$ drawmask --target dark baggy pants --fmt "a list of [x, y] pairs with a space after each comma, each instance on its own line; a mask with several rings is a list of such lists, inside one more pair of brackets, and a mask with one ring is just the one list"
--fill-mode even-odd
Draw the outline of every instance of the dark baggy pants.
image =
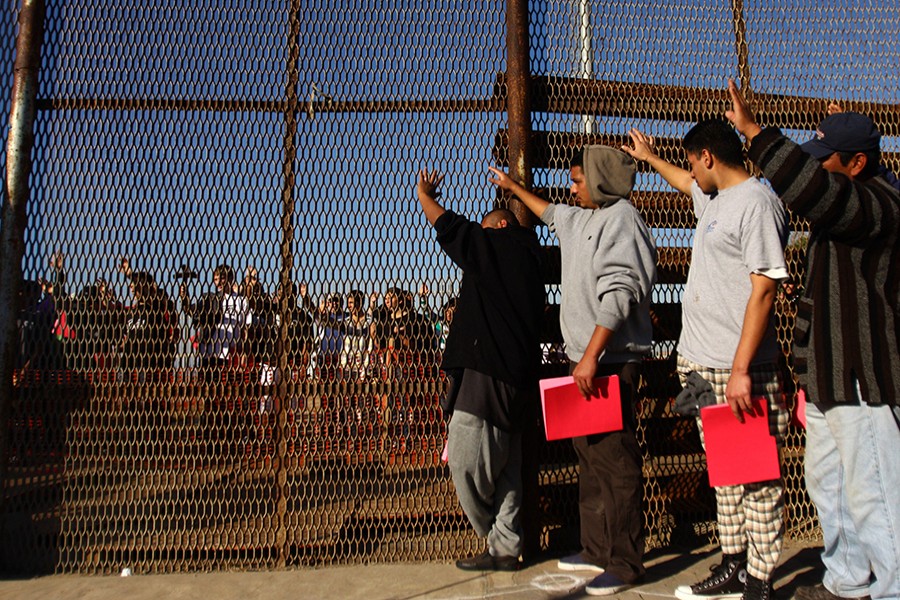
[[[582, 554], [589, 561], [605, 568], [607, 572], [628, 583], [634, 582], [645, 573], [642, 561], [644, 546], [642, 502], [643, 483], [642, 472], [642, 455], [635, 435], [636, 425], [634, 403], [640, 379], [640, 363], [600, 365], [597, 376], [619, 375], [623, 416], [623, 427], [621, 431], [574, 438], [573, 442], [579, 461], [579, 508], [581, 523]], [[572, 362], [570, 372], [576, 366]]]

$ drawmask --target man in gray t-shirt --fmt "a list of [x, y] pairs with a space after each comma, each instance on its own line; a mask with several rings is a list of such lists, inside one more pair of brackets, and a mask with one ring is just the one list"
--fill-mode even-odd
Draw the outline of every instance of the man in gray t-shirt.
[[[711, 120], [698, 123], [682, 140], [691, 171], [670, 164], [655, 153], [651, 138], [634, 129], [629, 133], [634, 146], [622, 148], [636, 159], [648, 162], [671, 186], [692, 197], [698, 221], [689, 275], [682, 302], [683, 328], [678, 346], [678, 369], [683, 385], [692, 371], [711, 384], [719, 403], [728, 403], [737, 419], [743, 421], [744, 412], [754, 414], [751, 397], [763, 397], [767, 400], [770, 430], [781, 445], [789, 417], [784, 405], [776, 359], [778, 350], [772, 316], [778, 282], [788, 276], [783, 251], [787, 233], [785, 213], [777, 197], [745, 170], [739, 136], [724, 120]], [[714, 567], [709, 577], [693, 585], [679, 586], [674, 593], [680, 600], [739, 597], [749, 600], [772, 597], [771, 579], [782, 549], [783, 482], [779, 479], [765, 482], [716, 488], [719, 537], [723, 553], [722, 563]], [[698, 416], [697, 422], [703, 442], [702, 425]]]

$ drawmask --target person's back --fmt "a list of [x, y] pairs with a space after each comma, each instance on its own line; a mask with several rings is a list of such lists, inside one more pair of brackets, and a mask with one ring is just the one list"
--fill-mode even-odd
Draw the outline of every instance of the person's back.
[[[535, 232], [516, 223], [498, 228], [484, 227], [448, 210], [435, 224], [438, 242], [455, 263], [463, 269], [463, 278], [453, 324], [448, 337], [441, 364], [444, 370], [472, 369], [505, 382], [518, 388], [525, 388], [535, 383], [540, 361], [540, 333], [542, 324], [545, 296], [541, 274], [540, 245]], [[507, 426], [518, 430], [523, 406], [506, 407], [514, 414], [490, 415]], [[487, 416], [482, 408], [468, 406], [469, 410]], [[510, 213], [505, 219], [515, 219]]]
[[519, 225], [514, 214], [505, 209], [494, 209], [478, 224], [443, 208], [436, 200], [443, 176], [423, 169], [418, 176], [417, 195], [424, 214], [437, 233], [437, 239], [445, 253], [463, 272], [463, 281], [442, 363], [451, 380], [450, 389], [442, 404], [448, 423], [447, 459], [460, 504], [477, 534], [486, 538], [487, 548], [482, 554], [457, 560], [456, 567], [466, 570], [517, 570], [523, 542], [519, 516], [522, 493], [522, 430], [529, 407], [536, 404], [537, 385], [536, 376], [540, 358], [539, 336], [544, 299], [540, 265], [540, 248], [534, 232]]

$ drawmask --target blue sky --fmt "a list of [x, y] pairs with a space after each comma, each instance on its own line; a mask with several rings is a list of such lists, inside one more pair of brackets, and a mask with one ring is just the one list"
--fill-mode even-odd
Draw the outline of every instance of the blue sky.
[[[103, 274], [125, 291], [113, 268], [118, 254], [129, 254], [136, 268], [150, 268], [163, 280], [183, 262], [204, 272], [200, 287], [209, 286], [209, 268], [224, 260], [239, 270], [254, 263], [271, 289], [279, 263], [283, 116], [276, 112], [75, 110], [63, 109], [39, 113], [25, 276], [43, 276], [48, 253], [58, 246], [69, 256], [76, 286]], [[414, 290], [424, 280], [441, 296], [453, 293], [459, 273], [441, 256], [414, 200], [414, 172], [423, 165], [447, 171], [444, 198], [450, 208], [475, 216], [487, 211], [494, 196], [485, 176], [496, 131], [507, 126], [503, 113], [317, 113], [313, 119], [303, 112], [298, 119], [295, 199], [295, 279], [309, 281], [313, 291], [381, 290], [392, 284]], [[179, 3], [148, 0], [49, 3], [41, 97], [155, 98], [277, 101], [284, 95], [287, 27], [286, 3], [272, 0]], [[365, 2], [345, 0], [309, 0], [299, 22], [299, 99], [306, 100], [315, 89], [338, 100], [488, 98], [498, 72], [505, 70], [505, 2], [496, 0]], [[822, 3], [807, 0], [775, 7], [766, 2], [745, 2], [754, 89], [763, 92], [898, 104], [899, 18], [897, 8], [866, 2]], [[737, 72], [729, 3], [706, 1], [663, 4], [649, 0], [594, 4], [592, 12], [593, 71], [597, 79], [716, 88]], [[538, 74], [572, 76], [579, 72], [580, 33], [576, 1], [532, 1], [532, 70]], [[597, 132], [622, 133], [634, 124], [656, 135], [681, 136], [692, 123], [665, 123], [648, 114], [643, 120], [596, 119]], [[583, 121], [576, 115], [537, 114], [534, 129], [579, 132]], [[0, 75], [11, 82], [15, 13], [8, 9], [0, 15], [6, 57]], [[567, 185], [565, 171], [537, 171], [537, 185]], [[689, 243], [689, 232], [670, 232], [660, 241], [674, 246]], [[898, 151], [896, 132], [885, 140], [886, 150]], [[661, 182], [649, 176], [642, 185], [659, 190]], [[9, 87], [0, 94], [8, 115]]]

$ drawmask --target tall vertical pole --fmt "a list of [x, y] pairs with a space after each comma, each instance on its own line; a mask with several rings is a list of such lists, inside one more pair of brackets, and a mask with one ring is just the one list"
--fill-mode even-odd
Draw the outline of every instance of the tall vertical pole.
[[44, 0], [23, 0], [18, 19], [19, 30], [16, 45], [16, 55], [9, 122], [9, 136], [7, 142], [7, 173], [0, 234], [0, 488], [6, 480], [9, 438], [7, 425], [10, 406], [14, 395], [13, 376], [18, 345], [17, 319], [20, 293], [23, 283], [22, 265], [26, 224], [26, 208], [30, 192], [28, 183], [32, 168], [31, 154], [34, 144], [34, 125], [36, 114], [36, 100], [44, 30], [45, 6]]
[[[579, 68], [578, 77], [589, 81], [594, 79], [593, 56], [593, 33], [591, 25], [590, 0], [578, 0], [579, 14], [579, 30], [580, 52]], [[582, 115], [583, 134], [588, 135], [592, 135], [595, 131], [595, 121], [592, 115]]]
[[740, 80], [740, 86], [745, 96], [750, 92], [751, 76], [749, 60], [749, 52], [747, 40], [746, 24], [744, 16], [743, 5], [743, 0], [732, 0], [733, 20], [733, 25], [735, 33], [735, 45], [738, 62], [738, 73]]
[[280, 350], [277, 358], [280, 377], [277, 382], [276, 401], [277, 421], [274, 430], [276, 448], [275, 481], [277, 527], [275, 545], [278, 550], [277, 567], [285, 568], [290, 548], [288, 525], [288, 503], [289, 487], [287, 481], [287, 418], [292, 379], [288, 376], [291, 328], [296, 308], [289, 303], [296, 300], [294, 293], [288, 293], [292, 286], [295, 197], [294, 192], [296, 179], [295, 166], [297, 152], [296, 139], [298, 124], [299, 38], [301, 0], [291, 0], [288, 21], [287, 56], [285, 89], [284, 134], [282, 208], [282, 239], [280, 247], [281, 263], [279, 281], [282, 291], [279, 308], [280, 322], [278, 337]]
[[[531, 134], [530, 71], [529, 18], [527, 0], [507, 0], [507, 107], [509, 146], [508, 151], [510, 176], [527, 188], [531, 189], [532, 181], [531, 166], [528, 151]], [[510, 209], [522, 224], [531, 224], [531, 216], [525, 205], [516, 199], [510, 199]]]
[[[530, 66], [530, 54], [528, 0], [507, 0], [507, 104], [509, 143], [509, 175], [530, 190], [532, 183], [532, 177], [529, 150], [531, 133]], [[539, 433], [536, 411], [526, 422], [523, 433], [522, 456], [522, 473], [523, 487], [521, 515], [524, 537], [523, 555], [526, 559], [536, 556], [540, 551], [541, 523], [538, 498], [539, 479], [538, 462], [536, 450], [539, 446]], [[524, 226], [532, 222], [530, 211], [519, 200], [511, 200], [509, 207]]]

